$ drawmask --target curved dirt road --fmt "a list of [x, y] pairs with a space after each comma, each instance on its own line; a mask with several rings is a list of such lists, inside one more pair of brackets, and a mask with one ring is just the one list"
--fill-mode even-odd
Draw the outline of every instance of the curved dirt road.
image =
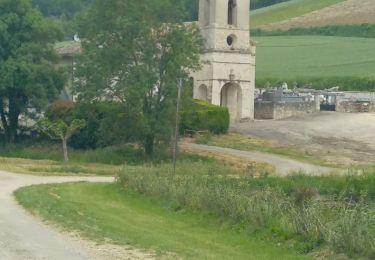
[[100, 248], [65, 234], [62, 234], [52, 228], [46, 226], [39, 220], [29, 214], [19, 206], [12, 195], [14, 191], [21, 187], [37, 184], [57, 183], [86, 181], [89, 182], [114, 182], [114, 177], [39, 177], [9, 173], [0, 171], [0, 260], [37, 260], [44, 259], [48, 260], [59, 259], [63, 260], [98, 259], [140, 259], [138, 252], [134, 252], [130, 249], [125, 250], [128, 253], [119, 257], [109, 255], [104, 252], [99, 252]]
[[252, 160], [267, 163], [275, 167], [277, 174], [282, 175], [286, 175], [295, 172], [301, 171], [305, 173], [310, 175], [314, 175], [329, 174], [336, 170], [326, 167], [318, 166], [286, 158], [286, 157], [261, 152], [251, 151], [245, 151], [219, 147], [213, 146], [202, 145], [189, 143], [190, 144], [182, 144], [186, 147], [191, 150], [203, 151], [210, 152], [238, 157]]

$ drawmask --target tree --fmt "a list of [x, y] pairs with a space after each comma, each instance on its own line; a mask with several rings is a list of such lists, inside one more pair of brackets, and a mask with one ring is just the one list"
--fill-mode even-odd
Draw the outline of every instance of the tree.
[[68, 141], [74, 133], [85, 127], [86, 124], [84, 120], [75, 119], [69, 124], [61, 120], [54, 122], [47, 119], [43, 119], [37, 122], [36, 128], [38, 131], [48, 136], [52, 139], [56, 139], [61, 140], [62, 144], [63, 151], [64, 157], [64, 161], [67, 162], [69, 161], [67, 143]]
[[182, 23], [185, 15], [183, 4], [172, 0], [115, 0], [101, 1], [97, 0], [86, 16], [81, 18], [80, 24], [83, 49], [83, 54], [79, 60], [77, 74], [80, 79], [76, 87], [76, 92], [81, 100], [90, 102], [106, 99], [116, 100], [124, 105], [124, 111], [131, 115], [136, 115], [142, 122], [140, 142], [143, 146], [147, 157], [152, 157], [155, 143], [168, 142], [171, 136], [173, 116], [175, 110], [178, 80], [182, 80], [185, 85], [189, 85], [189, 72], [200, 69], [200, 55], [202, 51], [203, 41], [198, 28], [194, 25], [186, 25]]
[[44, 107], [49, 101], [55, 98], [60, 92], [64, 85], [64, 75], [61, 69], [57, 69], [55, 65], [58, 60], [53, 48], [53, 44], [56, 40], [61, 38], [62, 34], [58, 27], [53, 23], [48, 20], [44, 19], [40, 13], [32, 8], [29, 0], [0, 0], [0, 112], [1, 122], [5, 132], [5, 138], [7, 142], [14, 142], [16, 138], [19, 126], [18, 121], [21, 113], [27, 113], [29, 107], [40, 109]]
[[39, 9], [46, 16], [54, 16], [59, 17], [63, 15], [65, 15], [69, 18], [71, 19], [77, 13], [83, 10], [89, 6], [90, 3], [91, 5], [92, 0], [32, 0], [32, 2], [33, 6]]

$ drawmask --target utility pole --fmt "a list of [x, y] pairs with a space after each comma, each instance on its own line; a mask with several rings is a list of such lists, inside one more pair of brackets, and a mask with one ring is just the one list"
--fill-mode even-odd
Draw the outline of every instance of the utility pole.
[[178, 145], [179, 129], [179, 124], [180, 114], [179, 116], [180, 110], [181, 95], [182, 89], [182, 79], [179, 80], [178, 88], [177, 105], [176, 112], [176, 116], [175, 135], [174, 141], [173, 158], [173, 168], [175, 174], [176, 172], [176, 165], [178, 149]]

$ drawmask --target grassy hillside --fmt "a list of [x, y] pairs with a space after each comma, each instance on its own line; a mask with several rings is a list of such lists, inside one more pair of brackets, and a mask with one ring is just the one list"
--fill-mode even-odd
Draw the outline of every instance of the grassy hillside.
[[254, 38], [257, 43], [257, 79], [260, 80], [266, 78], [277, 78], [283, 80], [292, 80], [301, 78], [318, 77], [356, 77], [375, 78], [375, 55], [375, 39], [354, 38], [344, 37], [310, 36], [280, 36], [278, 37], [258, 37]]
[[304, 28], [330, 26], [334, 25], [375, 24], [375, 1], [371, 0], [292, 0], [292, 1], [266, 8], [264, 8], [251, 12], [252, 23], [252, 29], [260, 28], [266, 30], [287, 30], [291, 28]]
[[303, 15], [323, 8], [343, 1], [345, 0], [292, 0], [267, 7], [254, 10], [250, 12], [251, 22], [251, 27], [255, 28], [272, 23], [279, 22], [285, 20]]

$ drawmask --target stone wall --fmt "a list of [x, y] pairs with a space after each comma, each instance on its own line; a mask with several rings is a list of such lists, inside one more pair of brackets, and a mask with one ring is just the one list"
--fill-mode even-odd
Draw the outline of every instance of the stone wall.
[[375, 92], [343, 92], [342, 94], [337, 97], [336, 110], [337, 112], [354, 113], [375, 113]]
[[350, 91], [346, 92], [342, 92], [342, 95], [339, 96], [339, 99], [343, 101], [364, 101], [375, 102], [375, 92], [359, 92]]
[[260, 101], [256, 101], [255, 104], [255, 119], [273, 119], [275, 120], [298, 116], [319, 112], [316, 106], [314, 101], [310, 102], [300, 102], [292, 103], [278, 102]]
[[352, 113], [374, 113], [375, 111], [375, 102], [365, 102], [347, 101], [342, 101], [337, 103], [336, 110], [337, 112]]

